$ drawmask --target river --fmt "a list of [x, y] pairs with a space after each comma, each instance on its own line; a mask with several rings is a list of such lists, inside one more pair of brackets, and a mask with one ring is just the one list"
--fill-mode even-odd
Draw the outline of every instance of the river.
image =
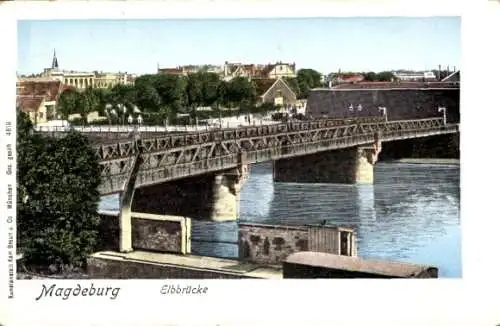
[[[357, 237], [358, 255], [363, 258], [433, 265], [439, 268], [439, 277], [456, 278], [462, 275], [461, 257], [460, 198], [460, 176], [459, 165], [392, 163], [377, 163], [375, 169], [375, 181], [373, 186], [326, 184], [308, 184], [274, 183], [272, 179], [272, 164], [266, 163], [252, 166], [250, 176], [241, 193], [240, 220], [247, 222], [282, 224], [317, 224], [326, 219], [328, 225], [351, 226], [356, 230]], [[232, 258], [236, 258], [238, 254], [237, 239], [238, 235], [236, 222], [217, 223], [193, 220], [192, 247], [193, 254]], [[101, 203], [101, 209], [116, 209], [118, 202], [116, 197], [104, 197]]]

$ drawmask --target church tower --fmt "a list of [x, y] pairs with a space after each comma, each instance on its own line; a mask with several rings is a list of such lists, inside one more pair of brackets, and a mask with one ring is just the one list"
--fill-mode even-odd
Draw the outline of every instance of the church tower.
[[59, 67], [57, 58], [55, 49], [54, 48], [53, 57], [52, 64], [51, 68], [54, 70], [58, 69]]

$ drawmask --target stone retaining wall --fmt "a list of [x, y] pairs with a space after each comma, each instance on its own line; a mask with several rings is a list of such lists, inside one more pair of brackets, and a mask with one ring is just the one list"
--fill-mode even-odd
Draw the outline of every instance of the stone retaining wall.
[[[191, 231], [191, 222], [189, 218], [174, 216], [165, 216], [149, 214], [143, 214], [132, 212], [132, 245], [133, 249], [151, 250], [157, 252], [190, 253], [191, 249], [190, 241]], [[119, 251], [119, 239], [120, 235], [119, 228], [119, 216], [114, 213], [101, 213], [100, 216], [99, 236], [98, 237], [100, 242], [98, 247], [99, 251], [108, 250], [115, 251]]]

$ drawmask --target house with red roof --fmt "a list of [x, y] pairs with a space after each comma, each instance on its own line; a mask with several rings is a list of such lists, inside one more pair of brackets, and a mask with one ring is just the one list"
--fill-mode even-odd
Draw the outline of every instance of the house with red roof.
[[51, 120], [57, 119], [56, 105], [60, 95], [67, 89], [71, 89], [72, 87], [65, 85], [60, 81], [41, 80], [39, 81], [21, 81], [17, 82], [16, 107], [29, 115], [33, 123], [42, 123]]
[[360, 74], [354, 75], [343, 75], [341, 74], [335, 78], [335, 82], [338, 84], [358, 83], [363, 81], [364, 80], [364, 76]]

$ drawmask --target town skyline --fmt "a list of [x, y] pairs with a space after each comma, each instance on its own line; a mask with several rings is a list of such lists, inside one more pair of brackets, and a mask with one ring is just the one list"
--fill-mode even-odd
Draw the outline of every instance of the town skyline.
[[[75, 21], [21, 21], [18, 27], [18, 62], [17, 73], [21, 75], [37, 74], [50, 66], [54, 49], [56, 49], [60, 67], [64, 70], [85, 71], [126, 72], [136, 74], [156, 73], [158, 68], [171, 68], [188, 65], [223, 65], [226, 61], [247, 64], [272, 64], [278, 62], [295, 63], [297, 69], [312, 68], [326, 75], [339, 70], [357, 72], [406, 70], [421, 71], [434, 70], [439, 66], [460, 69], [460, 17], [436, 17], [422, 18], [400, 17], [393, 18], [272, 19], [206, 20], [101, 20]], [[324, 35], [328, 35], [336, 42], [327, 42]]]

